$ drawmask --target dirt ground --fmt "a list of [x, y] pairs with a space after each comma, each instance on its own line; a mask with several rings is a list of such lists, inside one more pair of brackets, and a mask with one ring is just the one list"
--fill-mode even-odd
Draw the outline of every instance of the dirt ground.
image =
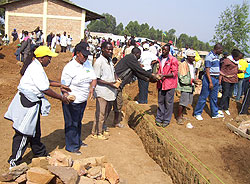
[[[175, 96], [174, 112], [171, 123], [166, 129], [161, 129], [162, 132], [169, 136], [170, 135], [187, 148], [193, 154], [217, 176], [225, 183], [249, 183], [250, 177], [250, 144], [249, 140], [238, 136], [228, 130], [225, 124], [229, 122], [236, 125], [235, 121], [240, 105], [230, 101], [230, 108], [231, 116], [226, 116], [222, 119], [211, 119], [210, 114], [209, 105], [206, 106], [202, 115], [204, 119], [203, 121], [198, 121], [192, 116], [193, 112], [193, 106], [189, 107], [185, 115], [188, 119], [185, 124], [189, 122], [195, 127], [192, 129], [187, 129], [185, 125], [181, 126], [176, 123], [176, 115], [179, 98]], [[85, 157], [106, 155], [109, 161], [114, 164], [124, 183], [143, 183], [171, 183], [171, 180], [145, 152], [142, 143], [136, 134], [127, 126], [123, 129], [111, 128], [111, 135], [108, 141], [95, 140], [89, 137], [94, 117], [95, 103], [90, 101], [84, 115], [82, 132], [83, 134], [82, 139], [88, 144], [88, 148], [82, 148], [83, 155], [80, 157]], [[1, 173], [8, 170], [7, 160], [11, 152], [11, 144], [14, 131], [12, 129], [12, 123], [3, 118], [9, 104], [16, 92], [20, 77], [19, 72], [20, 67], [16, 62], [14, 54], [15, 50], [15, 46], [3, 47], [0, 53], [0, 127], [1, 131], [0, 144], [1, 150], [0, 159], [1, 165], [0, 169]], [[64, 140], [64, 123], [62, 114], [61, 103], [53, 99], [48, 98], [52, 105], [52, 109], [51, 114], [47, 117], [43, 117], [41, 121], [42, 133], [42, 140], [50, 153], [61, 148], [64, 153], [69, 154], [64, 149], [65, 145]], [[67, 54], [61, 54], [56, 58], [52, 62], [46, 69], [49, 78], [53, 80], [60, 80], [61, 72], [64, 65], [70, 60], [71, 56], [68, 52]], [[138, 105], [138, 108], [142, 108], [150, 114], [154, 120], [157, 108], [157, 95], [156, 84], [150, 84], [149, 91], [149, 101], [148, 105]], [[129, 100], [137, 101], [138, 88], [136, 82], [128, 86], [124, 90], [129, 96]], [[32, 157], [30, 149], [25, 152], [24, 160], [29, 163]], [[198, 95], [194, 96], [194, 107], [197, 102]], [[216, 177], [206, 170], [205, 172], [210, 173], [210, 177]], [[111, 115], [109, 123], [110, 126], [113, 113]], [[187, 154], [192, 162], [192, 156]], [[79, 158], [73, 155], [73, 158]]]
[[[196, 120], [192, 115], [199, 96], [195, 94], [193, 106], [189, 106], [184, 117], [186, 117], [185, 125], [178, 125], [176, 122], [176, 118], [179, 98], [175, 95], [174, 111], [170, 125], [166, 129], [158, 128], [159, 131], [177, 146], [190, 161], [199, 168], [202, 173], [212, 178], [219, 183], [220, 183], [216, 176], [220, 178], [223, 183], [250, 183], [250, 141], [233, 133], [226, 127], [226, 123], [230, 123], [236, 126], [238, 126], [235, 120], [237, 118], [241, 104], [236, 103], [231, 100], [229, 109], [231, 114], [229, 117], [226, 113], [224, 118], [216, 119], [212, 119], [210, 115], [209, 102], [208, 100], [202, 115], [204, 119], [203, 121]], [[138, 108], [143, 109], [152, 117], [152, 121], [154, 121], [157, 109], [157, 96], [156, 84], [151, 83], [149, 87], [149, 103], [146, 105], [138, 105]], [[138, 84], [135, 82], [125, 89], [125, 93], [129, 95], [128, 99], [136, 101], [139, 95], [133, 91], [138, 91]], [[213, 175], [199, 163], [197, 161], [192, 155], [186, 152], [189, 151], [214, 173]], [[195, 127], [192, 129], [186, 128], [186, 123], [190, 123]], [[244, 119], [250, 119], [250, 116], [246, 116]], [[187, 150], [183, 149], [182, 144]]]
[[[140, 140], [134, 131], [127, 126], [123, 129], [115, 128], [111, 128], [109, 140], [97, 140], [90, 137], [91, 130], [94, 118], [95, 105], [95, 101], [89, 101], [83, 118], [82, 137], [83, 141], [88, 144], [88, 148], [81, 148], [82, 154], [81, 156], [77, 156], [65, 151], [64, 130], [64, 123], [61, 105], [61, 103], [54, 99], [48, 98], [52, 106], [51, 114], [47, 117], [42, 117], [41, 121], [42, 135], [42, 142], [46, 145], [47, 151], [51, 154], [56, 150], [60, 150], [66, 154], [71, 155], [74, 159], [105, 155], [109, 162], [113, 164], [120, 176], [122, 183], [126, 184], [165, 183], [172, 183], [171, 178], [163, 172], [159, 166], [147, 155]], [[3, 118], [8, 106], [16, 92], [20, 77], [19, 73], [20, 67], [17, 63], [14, 56], [15, 48], [14, 44], [1, 48], [0, 53], [0, 125], [1, 134], [0, 141], [1, 152], [0, 157], [0, 173], [7, 172], [9, 166], [7, 162], [11, 152], [12, 137], [14, 133], [11, 122]], [[53, 58], [51, 64], [46, 69], [46, 73], [51, 80], [60, 80], [61, 72], [65, 64], [72, 58], [70, 52], [65, 54], [60, 54], [57, 58]], [[33, 155], [30, 148], [28, 148], [23, 159], [25, 162], [30, 163]], [[111, 113], [108, 125], [111, 125], [113, 113]]]

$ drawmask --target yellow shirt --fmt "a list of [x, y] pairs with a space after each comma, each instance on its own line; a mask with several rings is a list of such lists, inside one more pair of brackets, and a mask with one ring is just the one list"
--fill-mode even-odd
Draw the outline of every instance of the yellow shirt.
[[[248, 66], [248, 64], [246, 60], [244, 59], [240, 59], [239, 61], [238, 68], [239, 70], [246, 71], [246, 69]], [[243, 79], [244, 77], [244, 73], [238, 73], [238, 78]]]

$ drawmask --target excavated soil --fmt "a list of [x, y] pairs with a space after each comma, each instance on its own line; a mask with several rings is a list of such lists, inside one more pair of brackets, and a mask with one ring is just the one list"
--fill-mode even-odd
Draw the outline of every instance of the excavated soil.
[[[249, 183], [250, 177], [250, 141], [231, 132], [226, 125], [228, 123], [238, 126], [236, 122], [239, 118], [238, 113], [241, 105], [231, 100], [229, 109], [231, 113], [230, 117], [226, 114], [224, 118], [216, 119], [212, 119], [210, 115], [209, 100], [207, 102], [202, 115], [204, 119], [203, 121], [196, 120], [193, 116], [193, 111], [198, 99], [198, 95], [194, 95], [194, 101], [193, 106], [189, 106], [184, 116], [187, 118], [184, 125], [178, 125], [176, 122], [176, 118], [179, 98], [176, 92], [174, 103], [174, 111], [170, 125], [166, 129], [158, 128], [155, 124], [156, 130], [160, 132], [162, 141], [166, 142], [170, 141], [193, 165], [197, 167], [200, 172], [207, 177], [212, 179], [213, 183]], [[148, 124], [154, 123], [157, 109], [157, 97], [158, 99], [156, 84], [151, 83], [149, 87], [149, 101], [147, 105], [133, 105], [131, 106], [142, 114], [147, 114]], [[138, 98], [138, 94], [134, 92], [138, 90], [138, 84], [135, 82], [126, 88], [125, 92], [128, 96], [127, 98], [132, 101], [136, 101]], [[138, 131], [146, 135], [151, 135], [151, 132], [143, 132], [147, 125], [139, 125], [141, 126]], [[151, 149], [150, 155], [155, 158], [159, 151], [156, 149]], [[186, 123], [190, 123], [195, 127], [192, 129], [186, 128]], [[150, 147], [153, 143], [147, 142], [145, 147]], [[244, 119], [249, 120], [250, 116], [245, 116]]]

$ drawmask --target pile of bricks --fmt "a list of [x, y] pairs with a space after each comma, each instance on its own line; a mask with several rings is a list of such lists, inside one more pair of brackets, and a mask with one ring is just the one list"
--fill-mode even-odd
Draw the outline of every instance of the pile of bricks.
[[69, 156], [64, 154], [59, 151], [55, 151], [52, 157], [45, 157], [33, 158], [30, 167], [25, 163], [22, 164], [13, 168], [7, 173], [0, 175], [0, 184], [25, 184], [23, 183], [32, 184], [118, 184], [120, 179], [116, 171], [111, 163], [107, 163], [105, 156], [99, 157], [94, 157], [74, 160]]

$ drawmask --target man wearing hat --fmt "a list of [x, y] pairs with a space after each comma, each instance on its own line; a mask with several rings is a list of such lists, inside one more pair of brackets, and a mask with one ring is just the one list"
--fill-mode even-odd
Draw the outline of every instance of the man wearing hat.
[[76, 45], [74, 52], [74, 56], [72, 60], [64, 67], [61, 78], [61, 83], [67, 86], [71, 89], [71, 92], [63, 92], [64, 96], [72, 95], [76, 98], [68, 104], [63, 104], [63, 110], [65, 125], [65, 134], [66, 150], [70, 152], [75, 153], [79, 156], [81, 154], [80, 149], [81, 147], [88, 146], [82, 142], [81, 137], [81, 128], [83, 115], [87, 102], [88, 96], [93, 97], [93, 93], [97, 82], [95, 73], [93, 67], [87, 59], [90, 54], [88, 44], [84, 42], [80, 42], [80, 43]]
[[12, 154], [8, 161], [10, 164], [10, 168], [20, 164], [22, 160], [22, 155], [24, 154], [29, 142], [31, 147], [33, 154], [37, 157], [47, 156], [47, 152], [45, 146], [40, 140], [41, 135], [40, 122], [40, 113], [44, 116], [48, 115], [50, 109], [50, 105], [48, 101], [44, 96], [44, 94], [49, 96], [60, 100], [65, 103], [69, 103], [68, 99], [64, 96], [58, 94], [50, 88], [50, 85], [56, 87], [60, 87], [64, 90], [70, 90], [68, 87], [64, 86], [57, 82], [49, 80], [43, 68], [47, 66], [50, 62], [51, 58], [57, 56], [57, 54], [50, 51], [48, 47], [44, 46], [40, 46], [34, 51], [35, 58], [29, 65], [25, 71], [21, 79], [18, 87], [18, 91], [11, 103], [4, 117], [9, 120], [13, 121], [13, 129], [15, 130], [15, 134], [13, 138], [12, 149]]
[[184, 121], [183, 114], [183, 113], [188, 105], [193, 103], [193, 95], [195, 84], [199, 82], [199, 79], [196, 79], [195, 74], [195, 70], [193, 64], [194, 63], [196, 54], [194, 50], [188, 50], [186, 53], [187, 59], [186, 57], [185, 61], [179, 64], [178, 78], [178, 82], [177, 91], [178, 89], [181, 93], [178, 110], [177, 122], [179, 125], [183, 125], [184, 124], [183, 119]]

